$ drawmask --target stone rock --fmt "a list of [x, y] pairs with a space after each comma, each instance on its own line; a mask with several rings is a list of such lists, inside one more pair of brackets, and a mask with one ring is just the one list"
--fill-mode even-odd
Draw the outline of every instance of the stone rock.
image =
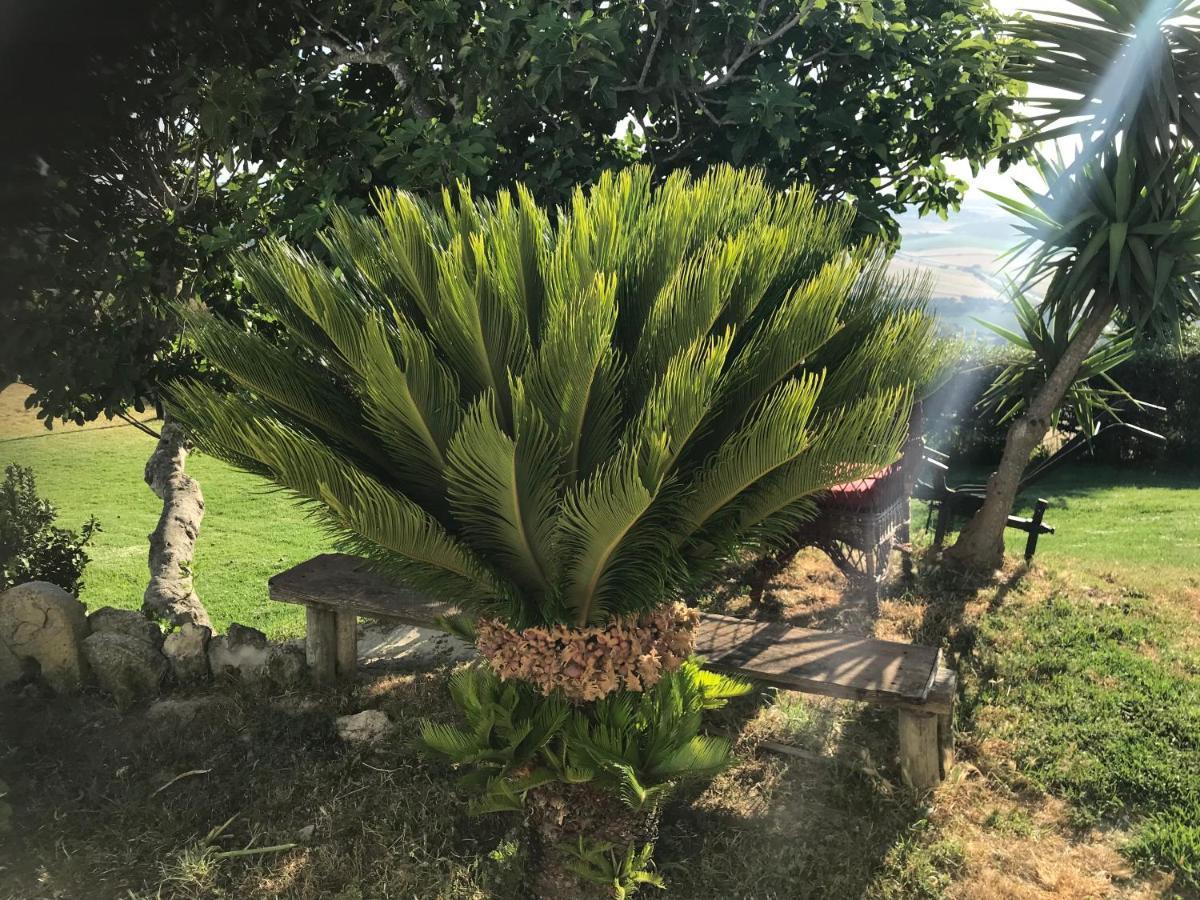
[[370, 746], [380, 743], [390, 732], [392, 725], [386, 713], [381, 710], [365, 710], [355, 714], [342, 716], [335, 718], [335, 724], [338, 735], [346, 743], [355, 746]]
[[147, 719], [170, 724], [188, 724], [200, 714], [205, 709], [216, 706], [219, 702], [219, 698], [213, 697], [198, 697], [179, 699], [161, 699], [150, 705], [146, 712]]
[[278, 686], [287, 687], [299, 685], [305, 681], [307, 673], [307, 665], [305, 653], [302, 647], [290, 644], [279, 644], [271, 647], [267, 669], [267, 674], [270, 680]]
[[226, 636], [231, 646], [250, 646], [260, 649], [267, 648], [268, 642], [265, 633], [252, 627], [233, 623], [229, 627]]
[[88, 615], [88, 620], [92, 633], [105, 632], [123, 633], [145, 641], [156, 649], [161, 649], [164, 640], [159, 624], [147, 618], [141, 611], [103, 607]]
[[83, 641], [84, 652], [100, 686], [113, 697], [119, 708], [126, 709], [135, 704], [156, 697], [169, 668], [166, 658], [146, 641], [122, 632], [96, 632]]
[[87, 677], [87, 664], [80, 647], [89, 630], [85, 606], [68, 592], [48, 582], [30, 582], [12, 588], [0, 595], [0, 642], [7, 651], [0, 660], [0, 683], [8, 683], [32, 670], [38, 672], [45, 683], [57, 692], [67, 692], [78, 689]]
[[225, 635], [217, 635], [209, 641], [207, 650], [209, 666], [214, 676], [235, 674], [246, 680], [256, 680], [262, 677], [269, 665], [271, 653], [266, 637], [261, 631], [234, 623]]
[[247, 683], [266, 681], [284, 687], [296, 685], [304, 680], [306, 673], [306, 661], [302, 646], [291, 644], [270, 644], [263, 632], [233, 623], [226, 634], [213, 637], [208, 644], [208, 662], [213, 675], [235, 675]]
[[187, 622], [166, 636], [162, 645], [162, 649], [177, 683], [184, 685], [199, 683], [208, 679], [210, 675], [208, 649], [211, 637], [211, 630], [205, 626]]

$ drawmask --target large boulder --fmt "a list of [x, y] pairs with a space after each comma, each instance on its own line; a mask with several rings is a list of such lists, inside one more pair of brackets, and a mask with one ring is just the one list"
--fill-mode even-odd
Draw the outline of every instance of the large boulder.
[[124, 709], [157, 696], [169, 667], [164, 655], [147, 641], [123, 632], [108, 631], [93, 633], [83, 641], [84, 652], [99, 685], [111, 695], [119, 707]]
[[21, 679], [26, 670], [26, 665], [4, 643], [0, 641], [0, 687], [10, 684]]
[[5, 648], [0, 653], [0, 683], [7, 684], [29, 673], [37, 673], [45, 683], [57, 692], [77, 691], [87, 677], [87, 665], [80, 646], [89, 631], [86, 609], [80, 601], [57, 585], [36, 581], [13, 587], [0, 595], [0, 644]]
[[147, 618], [141, 611], [108, 607], [103, 607], [89, 615], [88, 620], [92, 633], [105, 632], [123, 633], [144, 641], [157, 649], [162, 647], [164, 639], [159, 624]]
[[234, 623], [230, 625], [226, 634], [215, 636], [209, 641], [207, 651], [210, 669], [214, 676], [235, 675], [247, 680], [257, 679], [266, 671], [270, 657], [270, 648], [265, 634], [253, 628]]
[[213, 676], [234, 676], [247, 683], [269, 682], [282, 686], [291, 686], [302, 682], [306, 671], [304, 650], [291, 644], [270, 644], [264, 633], [253, 628], [233, 623], [226, 634], [213, 637], [208, 645], [208, 661]]
[[210, 675], [208, 649], [211, 637], [211, 630], [205, 626], [187, 622], [166, 636], [162, 649], [177, 683], [184, 685], [194, 684], [207, 680]]

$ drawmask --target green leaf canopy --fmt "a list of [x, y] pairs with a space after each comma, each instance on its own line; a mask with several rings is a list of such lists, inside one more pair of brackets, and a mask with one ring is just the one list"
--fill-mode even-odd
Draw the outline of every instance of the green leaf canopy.
[[649, 168], [637, 167], [601, 179], [551, 216], [520, 187], [485, 204], [460, 187], [437, 210], [402, 192], [380, 194], [373, 217], [335, 214], [320, 260], [276, 240], [241, 261], [241, 277], [282, 326], [285, 342], [249, 334], [199, 309], [183, 311], [196, 347], [240, 389], [226, 393], [192, 380], [172, 385], [172, 408], [205, 451], [269, 479], [304, 499], [345, 544], [399, 579], [520, 627], [552, 623], [592, 624], [659, 605], [748, 545], [771, 544], [812, 513], [821, 490], [892, 463], [905, 436], [910, 404], [944, 363], [920, 283], [890, 280], [875, 246], [848, 243], [852, 209], [817, 205], [810, 189], [770, 190], [759, 173], [721, 166], [698, 178], [677, 172], [656, 186]]

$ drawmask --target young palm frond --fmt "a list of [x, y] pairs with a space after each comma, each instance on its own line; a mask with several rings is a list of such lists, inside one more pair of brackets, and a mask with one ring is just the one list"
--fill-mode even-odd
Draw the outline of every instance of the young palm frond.
[[919, 284], [888, 280], [876, 248], [847, 242], [852, 209], [817, 205], [810, 190], [772, 191], [759, 174], [721, 166], [698, 178], [677, 172], [657, 186], [646, 167], [606, 175], [551, 217], [521, 187], [484, 203], [460, 187], [436, 208], [402, 192], [381, 193], [371, 218], [336, 211], [324, 237], [325, 259], [271, 241], [242, 261], [242, 277], [287, 334], [279, 343], [235, 329], [201, 310], [186, 311], [187, 330], [207, 358], [238, 387], [225, 396], [193, 382], [174, 385], [172, 408], [206, 451], [273, 480], [312, 504], [349, 549], [467, 610], [500, 616], [518, 628], [547, 624], [593, 624], [656, 607], [683, 591], [689, 575], [750, 544], [770, 544], [808, 514], [824, 489], [895, 460], [911, 404], [945, 362]]

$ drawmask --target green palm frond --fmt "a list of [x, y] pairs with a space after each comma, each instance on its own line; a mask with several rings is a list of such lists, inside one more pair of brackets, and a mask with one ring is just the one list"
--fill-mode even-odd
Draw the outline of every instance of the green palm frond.
[[427, 723], [422, 724], [420, 735], [421, 741], [430, 749], [447, 757], [457, 763], [465, 763], [474, 760], [481, 753], [480, 744], [476, 736], [461, 729], [441, 723]]
[[[1005, 366], [979, 401], [980, 406], [994, 411], [998, 422], [1004, 423], [1020, 415], [1033, 395], [1042, 387], [1076, 332], [1078, 326], [1064, 322], [1064, 310], [1055, 307], [1039, 308], [1014, 289], [1012, 298], [1021, 334], [1014, 333], [985, 322], [981, 323], [1009, 341], [1018, 350], [1018, 356]], [[1077, 431], [1090, 440], [1099, 418], [1108, 417], [1119, 420], [1121, 406], [1136, 403], [1107, 373], [1134, 356], [1132, 332], [1103, 337], [1084, 360], [1064, 399], [1063, 408], [1070, 411]]]
[[701, 777], [715, 774], [728, 764], [730, 747], [729, 741], [723, 738], [696, 736], [669, 755], [656, 762], [653, 769], [655, 776], [667, 780], [683, 777]]
[[694, 479], [689, 495], [680, 502], [680, 516], [687, 526], [679, 535], [680, 542], [685, 541], [725, 511], [736, 517], [740, 511], [734, 501], [759, 483], [803, 455], [814, 439], [809, 424], [823, 381], [821, 375], [807, 374], [788, 381], [777, 388], [761, 402], [761, 408], [747, 418], [744, 426], [728, 438]]
[[241, 261], [242, 276], [284, 333], [277, 342], [192, 311], [184, 316], [197, 347], [240, 391], [225, 397], [193, 384], [175, 385], [172, 405], [206, 451], [275, 481], [312, 506], [348, 549], [473, 613], [499, 615], [518, 625], [592, 623], [652, 608], [681, 592], [699, 561], [716, 564], [808, 515], [832, 477], [891, 462], [903, 439], [908, 404], [936, 378], [945, 359], [918, 283], [888, 279], [877, 247], [849, 243], [852, 207], [820, 205], [810, 189], [773, 190], [759, 173], [725, 166], [698, 177], [676, 172], [657, 185], [646, 167], [605, 174], [552, 216], [520, 187], [484, 201], [460, 185], [432, 205], [404, 192], [381, 192], [370, 217], [333, 212], [320, 258], [271, 239]]
[[714, 709], [723, 707], [729, 699], [747, 694], [753, 690], [753, 684], [743, 679], [697, 667], [686, 668], [700, 696], [701, 705], [706, 709]]
[[498, 422], [493, 393], [484, 394], [467, 413], [449, 448], [446, 474], [452, 511], [461, 525], [463, 538], [481, 553], [499, 559], [531, 601], [540, 605], [555, 588], [553, 583], [552, 540], [558, 494], [560, 456], [556, 441], [536, 409], [522, 399], [517, 405], [512, 437]]

